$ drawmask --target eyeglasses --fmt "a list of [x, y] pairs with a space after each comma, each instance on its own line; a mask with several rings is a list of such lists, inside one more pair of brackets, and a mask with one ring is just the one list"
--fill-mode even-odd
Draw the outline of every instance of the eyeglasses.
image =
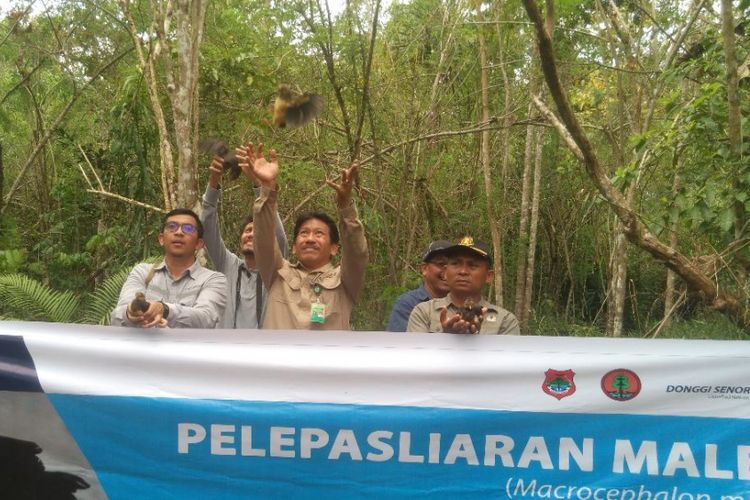
[[176, 233], [178, 229], [181, 229], [183, 233], [188, 234], [192, 234], [196, 232], [197, 228], [195, 224], [189, 223], [179, 223], [174, 221], [170, 221], [165, 224], [164, 229], [168, 232], [172, 233]]

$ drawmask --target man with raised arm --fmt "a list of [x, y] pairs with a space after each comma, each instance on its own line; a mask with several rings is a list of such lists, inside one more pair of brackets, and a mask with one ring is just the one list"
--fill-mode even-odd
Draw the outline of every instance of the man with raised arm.
[[[219, 327], [227, 329], [240, 328], [256, 329], [260, 328], [267, 303], [267, 292], [257, 271], [254, 247], [254, 224], [252, 212], [243, 220], [239, 240], [240, 251], [242, 258], [228, 250], [220, 234], [217, 206], [221, 191], [219, 182], [223, 172], [223, 159], [219, 156], [215, 156], [209, 168], [209, 180], [203, 199], [203, 210], [200, 217], [204, 227], [205, 246], [215, 268], [227, 277], [227, 305]], [[287, 255], [287, 240], [280, 217], [276, 211], [276, 224], [275, 237], [283, 256]], [[261, 190], [257, 189], [255, 193], [256, 197]], [[252, 183], [253, 178], [248, 176]]]
[[494, 274], [490, 249], [488, 245], [467, 235], [456, 244], [445, 249], [447, 260], [445, 275], [449, 291], [445, 297], [434, 299], [418, 304], [411, 313], [407, 328], [407, 332], [443, 332], [447, 333], [519, 335], [520, 329], [516, 317], [508, 311], [487, 301], [482, 294], [484, 286], [493, 280]]
[[184, 208], [176, 208], [165, 215], [158, 241], [164, 250], [164, 259], [158, 264], [141, 263], [134, 267], [122, 287], [118, 302], [111, 316], [111, 325], [116, 326], [191, 328], [216, 328], [223, 314], [226, 303], [226, 280], [223, 274], [202, 267], [195, 256], [197, 250], [203, 247], [203, 228], [198, 216], [191, 210]]
[[[342, 171], [340, 184], [326, 179], [327, 184], [335, 190], [340, 232], [332, 218], [323, 212], [304, 212], [297, 217], [294, 227], [293, 253], [298, 261], [293, 264], [284, 258], [273, 235], [277, 224], [278, 164], [276, 152], [272, 149], [270, 162], [263, 157], [262, 144], [255, 149], [250, 145], [246, 146], [240, 165], [245, 170], [249, 170], [261, 185], [261, 192], [254, 206], [256, 263], [268, 292], [268, 304], [262, 328], [284, 329], [350, 330], [350, 315], [363, 287], [365, 272], [369, 257], [364, 231], [352, 199], [353, 178], [357, 168], [356, 160], [349, 168]], [[332, 259], [338, 252], [341, 247], [341, 261], [339, 266], [332, 265]]]

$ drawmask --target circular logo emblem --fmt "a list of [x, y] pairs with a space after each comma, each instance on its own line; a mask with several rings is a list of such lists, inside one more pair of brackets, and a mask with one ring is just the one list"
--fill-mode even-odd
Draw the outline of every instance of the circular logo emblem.
[[601, 388], [605, 395], [614, 400], [619, 401], [627, 401], [633, 399], [640, 393], [642, 385], [640, 379], [632, 370], [621, 368], [610, 371], [603, 376], [601, 380]]

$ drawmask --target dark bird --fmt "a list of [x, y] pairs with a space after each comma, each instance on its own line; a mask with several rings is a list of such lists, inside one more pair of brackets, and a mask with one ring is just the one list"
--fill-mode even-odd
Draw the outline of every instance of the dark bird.
[[467, 322], [472, 323], [478, 320], [477, 327], [477, 332], [481, 325], [483, 318], [482, 307], [479, 305], [475, 305], [472, 299], [466, 299], [463, 308], [459, 308], [459, 313], [462, 319]]
[[144, 292], [137, 292], [133, 300], [130, 305], [130, 310], [134, 313], [140, 313], [140, 314], [144, 313], [148, 310], [149, 306], [149, 302], [145, 298]]
[[76, 491], [90, 486], [85, 480], [78, 476], [66, 472], [52, 471], [45, 470], [45, 466], [38, 456], [42, 451], [41, 447], [33, 442], [0, 435], [0, 494], [3, 498], [23, 500], [74, 500]]
[[280, 127], [298, 127], [304, 125], [320, 115], [324, 107], [324, 99], [319, 95], [312, 93], [305, 93], [300, 95], [293, 93], [289, 86], [285, 84], [280, 84], [278, 90], [278, 94], [271, 108], [272, 116], [271, 124]]
[[202, 140], [199, 144], [199, 149], [203, 152], [211, 154], [213, 156], [220, 156], [223, 160], [223, 168], [225, 172], [229, 171], [229, 175], [230, 179], [234, 180], [238, 178], [241, 172], [239, 161], [235, 155], [234, 150], [230, 150], [224, 141], [214, 138], [208, 138]]

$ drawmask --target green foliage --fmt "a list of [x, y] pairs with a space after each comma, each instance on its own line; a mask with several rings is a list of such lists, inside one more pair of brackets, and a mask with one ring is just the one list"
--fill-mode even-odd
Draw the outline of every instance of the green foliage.
[[0, 274], [15, 273], [26, 263], [26, 251], [22, 249], [10, 249], [8, 250], [0, 250]]
[[87, 295], [84, 301], [85, 306], [82, 317], [82, 322], [90, 324], [109, 325], [110, 321], [110, 316], [117, 303], [121, 289], [130, 271], [130, 268], [124, 268], [112, 275], [103, 282], [91, 293]]
[[72, 322], [76, 319], [74, 315], [79, 305], [79, 299], [74, 293], [56, 291], [26, 276], [17, 274], [0, 275], [0, 313], [7, 318], [42, 321], [59, 322]]

